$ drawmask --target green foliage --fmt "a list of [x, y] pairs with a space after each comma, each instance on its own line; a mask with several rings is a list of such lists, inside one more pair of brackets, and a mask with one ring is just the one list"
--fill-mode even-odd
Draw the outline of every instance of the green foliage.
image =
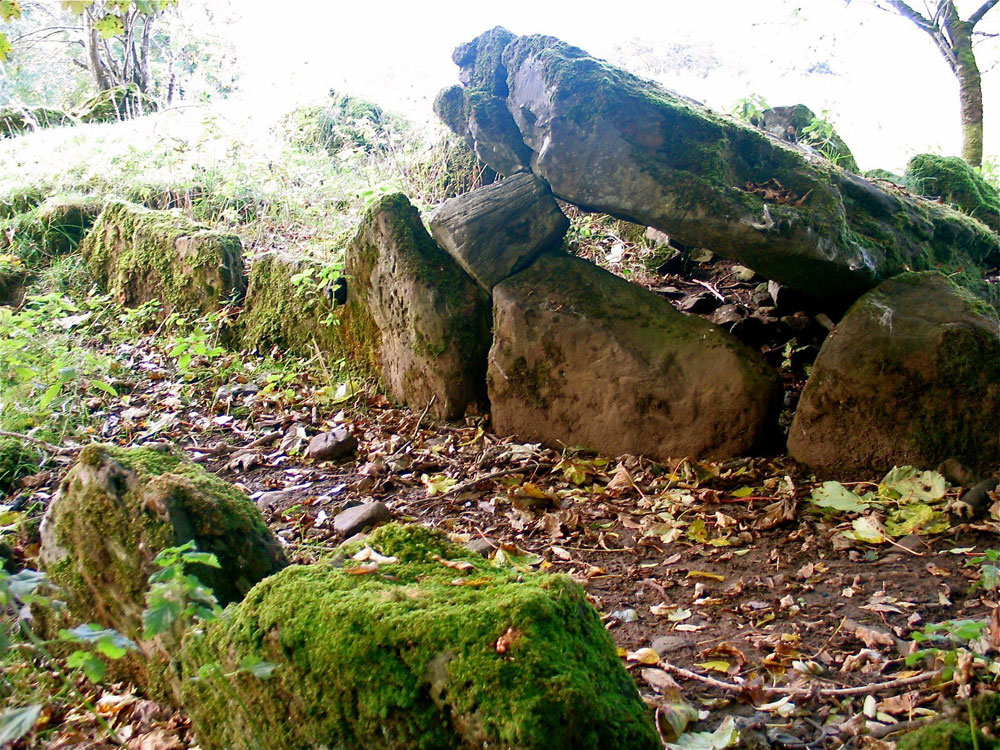
[[148, 639], [172, 631], [179, 641], [180, 633], [199, 621], [210, 621], [218, 618], [222, 611], [211, 589], [207, 587], [193, 574], [186, 569], [191, 565], [200, 565], [218, 569], [220, 565], [215, 555], [198, 551], [193, 540], [183, 545], [162, 550], [153, 561], [161, 569], [149, 577], [150, 587], [146, 596], [146, 608], [143, 614], [143, 637]]
[[953, 204], [961, 211], [980, 220], [995, 231], [1000, 231], [1000, 190], [985, 179], [983, 175], [958, 157], [946, 157], [933, 154], [919, 154], [909, 161], [902, 181], [906, 188], [921, 195], [938, 198]]
[[112, 384], [117, 367], [115, 363], [88, 347], [80, 347], [80, 338], [99, 330], [108, 311], [107, 300], [95, 297], [78, 304], [62, 294], [53, 293], [28, 298], [21, 308], [0, 307], [0, 426], [12, 431], [23, 431], [37, 425], [45, 435], [55, 436], [85, 424], [88, 419], [88, 410], [84, 402], [88, 396], [117, 396], [117, 390]]
[[177, 313], [170, 313], [164, 324], [164, 329], [170, 333], [167, 350], [168, 356], [176, 358], [177, 370], [188, 379], [193, 378], [200, 372], [210, 367], [214, 361], [226, 354], [226, 349], [218, 344], [220, 330], [219, 325], [221, 317], [219, 313], [211, 313], [189, 323], [186, 318]]
[[38, 452], [20, 440], [12, 438], [1, 438], [0, 443], [0, 493], [9, 493], [14, 489], [16, 481], [22, 477], [32, 474], [38, 471], [40, 463], [40, 457]]
[[756, 126], [763, 124], [763, 112], [771, 107], [762, 96], [757, 94], [752, 94], [736, 101], [731, 108], [731, 113], [739, 119], [749, 124]]

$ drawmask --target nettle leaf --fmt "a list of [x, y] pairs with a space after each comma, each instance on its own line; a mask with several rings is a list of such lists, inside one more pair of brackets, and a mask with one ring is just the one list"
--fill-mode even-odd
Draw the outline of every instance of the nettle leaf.
[[144, 637], [151, 638], [167, 631], [182, 614], [184, 609], [182, 603], [173, 599], [162, 597], [152, 601], [143, 613]]
[[222, 568], [215, 554], [202, 552], [185, 552], [183, 555], [183, 560], [185, 563], [200, 564], [210, 567], [217, 568]]
[[0, 0], [0, 18], [4, 21], [20, 18], [22, 14], [21, 8], [18, 0]]
[[110, 14], [98, 19], [94, 23], [94, 27], [104, 39], [109, 39], [124, 33], [124, 26], [122, 21], [118, 16]]
[[[81, 643], [95, 644], [100, 651], [111, 658], [116, 659], [121, 657], [126, 651], [137, 650], [137, 646], [132, 640], [113, 629], [104, 629], [99, 625], [92, 623], [90, 624], [82, 624], [70, 630], [62, 629], [59, 633], [61, 638]], [[119, 652], [118, 656], [111, 655]]]
[[40, 703], [8, 710], [0, 714], [0, 744], [11, 743], [21, 738], [32, 729], [43, 707]]
[[861, 513], [870, 508], [869, 504], [856, 494], [837, 481], [826, 481], [818, 488], [814, 489], [812, 495], [809, 499], [814, 504], [820, 507], [850, 513]]
[[118, 393], [114, 387], [104, 381], [98, 380], [91, 380], [90, 382], [92, 387], [114, 397], [118, 397]]

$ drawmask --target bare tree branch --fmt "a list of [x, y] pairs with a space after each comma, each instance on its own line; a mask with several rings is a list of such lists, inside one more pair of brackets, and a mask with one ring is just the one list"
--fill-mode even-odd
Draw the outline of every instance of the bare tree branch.
[[988, 11], [998, 4], [998, 0], [987, 0], [982, 6], [969, 16], [968, 23], [974, 26], [979, 23]]
[[897, 12], [911, 21], [926, 32], [933, 34], [935, 27], [931, 20], [925, 17], [902, 0], [886, 0]]

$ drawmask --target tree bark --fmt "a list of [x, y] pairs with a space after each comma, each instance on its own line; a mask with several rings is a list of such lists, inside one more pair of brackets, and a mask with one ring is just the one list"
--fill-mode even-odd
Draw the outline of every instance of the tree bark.
[[887, 0], [888, 4], [901, 16], [908, 19], [931, 37], [958, 81], [961, 125], [962, 129], [962, 157], [972, 166], [981, 166], [983, 153], [983, 123], [984, 119], [981, 77], [973, 49], [973, 30], [976, 25], [1000, 0], [987, 0], [963, 22], [952, 0], [938, 0], [933, 18], [925, 17], [902, 0]]

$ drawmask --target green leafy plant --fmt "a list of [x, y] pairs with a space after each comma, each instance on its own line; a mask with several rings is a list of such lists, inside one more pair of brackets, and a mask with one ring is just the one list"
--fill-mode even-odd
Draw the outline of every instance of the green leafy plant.
[[[942, 679], [951, 679], [963, 652], [968, 653], [968, 647], [980, 638], [989, 626], [988, 620], [965, 619], [967, 620], [952, 620], [927, 625], [920, 631], [913, 633], [912, 639], [918, 646], [925, 646], [906, 656], [905, 663], [910, 667], [926, 657], [932, 657], [943, 663]], [[975, 655], [987, 659], [979, 653]]]
[[188, 566], [197, 565], [219, 568], [219, 562], [214, 554], [198, 551], [193, 540], [183, 545], [165, 549], [156, 556], [154, 563], [162, 569], [149, 577], [150, 585], [146, 598], [146, 608], [143, 613], [144, 638], [153, 638], [170, 631], [178, 636], [195, 622], [216, 620], [222, 611], [211, 589], [206, 586], [192, 573], [188, 571]]
[[[62, 604], [48, 592], [53, 589], [44, 572], [25, 569], [17, 573], [10, 573], [0, 567], [0, 652], [21, 654], [25, 662], [33, 664], [37, 660], [56, 673], [67, 691], [89, 709], [94, 709], [76, 687], [75, 673], [80, 672], [93, 682], [101, 682], [107, 669], [105, 659], [116, 660], [137, 649], [136, 643], [116, 631], [93, 624], [82, 624], [71, 629], [61, 629], [56, 638], [44, 639], [35, 632], [31, 624], [32, 610], [46, 610], [54, 614], [62, 610]], [[30, 703], [3, 712], [0, 716], [0, 743], [15, 741], [29, 732], [44, 707], [43, 703]], [[80, 645], [64, 661], [68, 673], [51, 653], [50, 646]]]
[[965, 567], [979, 567], [979, 576], [972, 586], [973, 590], [980, 588], [988, 592], [994, 592], [1000, 589], [1000, 566], [996, 565], [1000, 558], [1000, 551], [993, 549], [986, 549], [983, 555], [972, 557], [965, 562]]
[[763, 112], [771, 107], [761, 95], [756, 94], [752, 94], [736, 101], [732, 107], [731, 112], [735, 117], [756, 127], [763, 124]]
[[195, 375], [199, 365], [206, 365], [225, 354], [227, 350], [218, 344], [220, 313], [212, 313], [191, 323], [178, 313], [171, 313], [166, 319], [164, 327], [171, 332], [169, 346], [167, 350], [168, 356], [176, 358], [177, 369], [184, 375], [191, 377]]

